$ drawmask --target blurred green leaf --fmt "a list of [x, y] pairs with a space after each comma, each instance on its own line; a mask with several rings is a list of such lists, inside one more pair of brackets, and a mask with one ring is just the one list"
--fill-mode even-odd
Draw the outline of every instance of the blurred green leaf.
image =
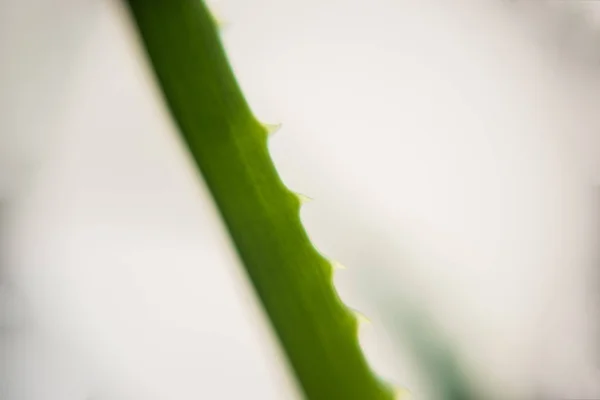
[[411, 355], [418, 368], [426, 377], [436, 398], [440, 400], [478, 400], [482, 397], [475, 394], [475, 389], [453, 350], [452, 344], [445, 338], [440, 330], [436, 328], [433, 322], [424, 311], [417, 312], [417, 308], [411, 308], [389, 305], [387, 308], [391, 316], [391, 323], [388, 324], [397, 337], [402, 337], [410, 350]]

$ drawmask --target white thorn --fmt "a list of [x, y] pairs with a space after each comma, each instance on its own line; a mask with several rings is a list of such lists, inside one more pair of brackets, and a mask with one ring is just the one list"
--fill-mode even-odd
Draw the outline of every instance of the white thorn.
[[268, 124], [264, 123], [263, 126], [266, 130], [267, 131], [267, 135], [270, 136], [276, 133], [280, 129], [282, 125], [281, 123], [273, 124]]
[[229, 26], [229, 25], [228, 21], [225, 20], [219, 16], [214, 14], [214, 11], [213, 13], [213, 18], [218, 29], [222, 31], [223, 30]]
[[397, 387], [396, 387], [394, 391], [394, 394], [395, 400], [410, 400], [412, 397], [411, 393], [408, 389]]
[[354, 310], [352, 310], [359, 324], [359, 326], [370, 325], [372, 321], [363, 314], [358, 311]]
[[220, 12], [218, 11], [216, 2], [212, 1], [214, 2], [208, 2], [208, 6], [210, 14], [217, 27], [219, 30], [223, 30], [225, 28], [229, 25], [227, 21], [223, 18], [222, 17]]
[[337, 261], [334, 260], [330, 262], [331, 265], [334, 270], [345, 270], [346, 268], [346, 266]]
[[303, 205], [312, 201], [313, 199], [310, 197], [299, 193], [295, 193], [295, 194], [299, 201], [301, 205]]

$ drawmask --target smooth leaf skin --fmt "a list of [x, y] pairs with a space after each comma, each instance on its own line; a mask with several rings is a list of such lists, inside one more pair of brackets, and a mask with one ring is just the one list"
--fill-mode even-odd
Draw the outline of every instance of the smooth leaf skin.
[[129, 4], [168, 104], [186, 142], [216, 202], [250, 278], [278, 335], [307, 398], [311, 399], [394, 399], [392, 388], [378, 379], [369, 368], [358, 344], [356, 316], [339, 301], [332, 284], [332, 269], [330, 263], [318, 253], [308, 239], [299, 217], [300, 199], [284, 186], [274, 167], [267, 149], [267, 129], [254, 117], [239, 88], [224, 53], [213, 18], [201, 1], [190, 0], [130, 0]]

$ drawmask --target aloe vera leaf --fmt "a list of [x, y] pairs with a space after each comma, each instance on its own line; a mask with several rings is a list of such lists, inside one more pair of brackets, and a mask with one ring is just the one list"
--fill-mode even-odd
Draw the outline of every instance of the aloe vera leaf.
[[332, 266], [313, 247], [300, 221], [299, 212], [301, 201], [296, 194], [286, 188], [277, 173], [267, 149], [268, 129], [254, 117], [237, 83], [224, 52], [213, 17], [201, 0], [127, 0], [168, 106], [186, 144], [212, 194], [249, 277], [268, 315], [306, 397], [310, 399], [350, 399], [373, 400], [394, 398], [393, 389], [371, 372], [359, 345], [357, 335], [358, 323], [356, 317], [339, 299], [332, 284]]

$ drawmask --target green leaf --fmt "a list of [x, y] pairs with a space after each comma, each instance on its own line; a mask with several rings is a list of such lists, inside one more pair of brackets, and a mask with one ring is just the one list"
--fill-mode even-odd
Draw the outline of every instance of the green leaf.
[[387, 308], [390, 312], [392, 317], [391, 326], [391, 331], [396, 333], [398, 337], [403, 337], [402, 341], [407, 343], [414, 361], [427, 378], [436, 399], [445, 400], [476, 400], [484, 397], [478, 394], [475, 386], [461, 361], [453, 351], [453, 346], [438, 327], [436, 327], [428, 313], [414, 305], [409, 308], [392, 302]]
[[184, 139], [218, 207], [252, 283], [269, 317], [307, 398], [312, 400], [355, 399], [365, 400], [394, 399], [393, 389], [373, 374], [366, 362], [357, 341], [357, 317], [339, 299], [332, 284], [332, 266], [311, 244], [299, 218], [300, 198], [284, 186], [275, 169], [267, 149], [268, 129], [254, 117], [239, 88], [223, 50], [214, 19], [200, 0], [128, 0], [130, 7], [168, 105]]

